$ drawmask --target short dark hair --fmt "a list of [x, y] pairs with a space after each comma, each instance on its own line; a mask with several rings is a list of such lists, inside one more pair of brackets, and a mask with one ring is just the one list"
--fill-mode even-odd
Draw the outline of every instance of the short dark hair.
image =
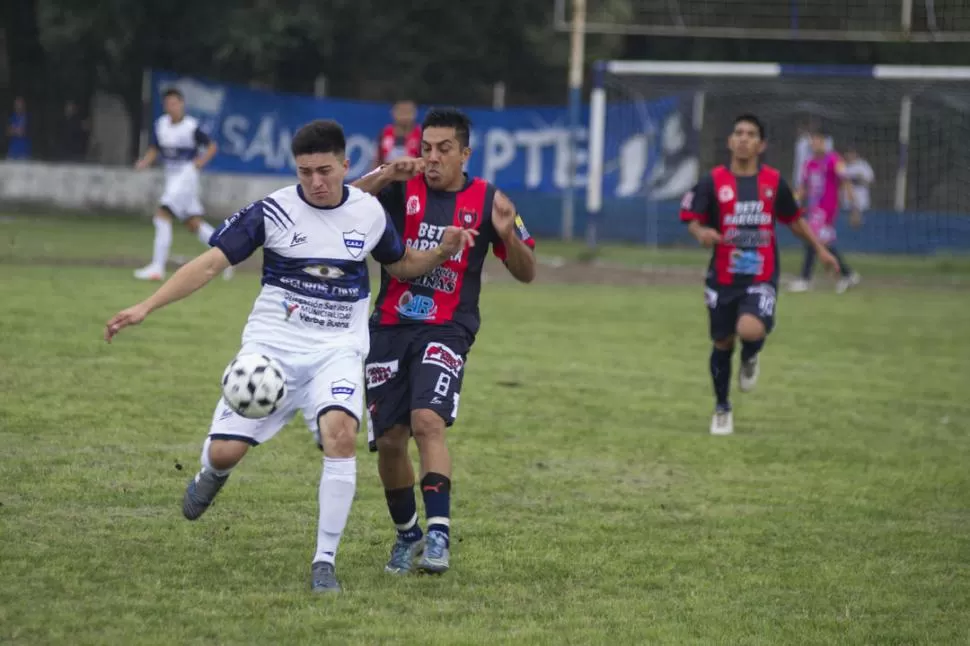
[[306, 124], [297, 131], [291, 140], [291, 151], [294, 157], [306, 154], [325, 153], [344, 154], [346, 150], [346, 141], [343, 129], [338, 122], [328, 119], [319, 119]]
[[174, 87], [169, 87], [163, 94], [163, 100], [173, 96], [180, 100], [184, 101], [184, 96], [180, 90]]
[[459, 109], [449, 107], [447, 108], [433, 108], [428, 111], [422, 123], [422, 130], [433, 127], [454, 128], [457, 139], [462, 146], [467, 147], [470, 145], [470, 132], [472, 123], [469, 117]]
[[752, 113], [745, 113], [738, 116], [734, 119], [733, 126], [736, 126], [740, 123], [748, 123], [754, 125], [758, 131], [759, 139], [766, 140], [766, 129], [761, 119]]
[[825, 138], [828, 136], [828, 132], [819, 126], [814, 128], [810, 130], [810, 136], [813, 137]]

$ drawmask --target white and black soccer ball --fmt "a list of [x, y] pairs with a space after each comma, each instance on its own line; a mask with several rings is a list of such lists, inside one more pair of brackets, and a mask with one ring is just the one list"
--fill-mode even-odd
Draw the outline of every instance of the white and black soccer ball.
[[264, 354], [239, 354], [227, 367], [223, 375], [222, 384], [223, 397], [230, 408], [239, 415], [253, 419], [265, 417], [275, 412], [286, 395], [286, 378], [281, 366], [274, 360]]

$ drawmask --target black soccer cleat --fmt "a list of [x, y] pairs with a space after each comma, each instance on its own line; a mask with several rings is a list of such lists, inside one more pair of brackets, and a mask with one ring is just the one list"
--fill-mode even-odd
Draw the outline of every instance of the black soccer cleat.
[[228, 479], [229, 474], [219, 476], [210, 471], [203, 469], [188, 483], [183, 499], [183, 514], [187, 520], [196, 520], [205, 512]]

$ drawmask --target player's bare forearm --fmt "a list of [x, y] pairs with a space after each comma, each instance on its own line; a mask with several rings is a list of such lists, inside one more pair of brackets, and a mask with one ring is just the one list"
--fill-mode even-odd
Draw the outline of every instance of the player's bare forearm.
[[155, 146], [149, 146], [142, 158], [137, 161], [135, 167], [141, 169], [146, 168], [152, 165], [157, 158], [158, 150]]
[[790, 224], [790, 228], [797, 237], [818, 251], [820, 249], [825, 249], [825, 247], [816, 237], [807, 223], [803, 218], [799, 218]]
[[388, 272], [393, 276], [401, 280], [408, 280], [422, 276], [447, 260], [448, 255], [440, 246], [432, 249], [419, 251], [408, 247], [403, 258], [397, 262], [385, 266]]
[[508, 239], [503, 240], [506, 250], [505, 265], [512, 276], [517, 280], [524, 283], [530, 283], [536, 278], [537, 264], [534, 251], [516, 235], [511, 235]]
[[394, 181], [383, 172], [385, 167], [382, 163], [374, 170], [351, 183], [351, 185], [363, 191], [372, 195], [376, 195]]
[[182, 299], [188, 296], [202, 287], [231, 265], [230, 261], [221, 249], [214, 247], [205, 252], [180, 268], [153, 294], [144, 303], [150, 312]]
[[205, 151], [195, 162], [196, 167], [201, 170], [206, 165], [210, 162], [213, 157], [217, 154], [218, 148], [217, 144], [211, 140]]
[[855, 200], [855, 195], [852, 182], [848, 179], [844, 179], [842, 183], [843, 189], [849, 206], [853, 209], [857, 208]]

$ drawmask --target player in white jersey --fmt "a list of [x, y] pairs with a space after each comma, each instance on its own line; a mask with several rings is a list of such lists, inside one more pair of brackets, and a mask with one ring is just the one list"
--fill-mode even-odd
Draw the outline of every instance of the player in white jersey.
[[[203, 244], [207, 245], [215, 229], [202, 218], [204, 211], [200, 199], [200, 171], [217, 152], [217, 145], [200, 128], [196, 119], [185, 114], [184, 98], [179, 90], [173, 88], [166, 91], [163, 97], [164, 114], [153, 124], [150, 144], [144, 156], [135, 163], [136, 170], [147, 169], [161, 155], [165, 178], [164, 190], [153, 220], [155, 231], [152, 262], [134, 272], [135, 277], [144, 280], [163, 280], [165, 269], [172, 241], [172, 219], [176, 218], [184, 223], [188, 230], [195, 234]], [[229, 268], [223, 277], [231, 278], [233, 268]]]
[[104, 337], [109, 341], [122, 328], [140, 323], [149, 313], [195, 292], [227, 267], [247, 259], [258, 247], [263, 246], [262, 286], [244, 330], [240, 353], [261, 353], [277, 360], [286, 372], [288, 393], [277, 411], [259, 420], [235, 415], [220, 398], [201, 455], [202, 469], [188, 485], [183, 501], [183, 513], [190, 521], [200, 517], [249, 448], [271, 439], [299, 410], [321, 443], [325, 455], [319, 493], [320, 511], [316, 552], [312, 564], [312, 589], [316, 591], [341, 590], [334, 571], [334, 556], [350, 510], [356, 484], [355, 436], [363, 408], [362, 362], [370, 347], [367, 324], [370, 285], [366, 261], [368, 253], [402, 281], [419, 277], [473, 243], [475, 232], [448, 226], [438, 247], [422, 251], [407, 248], [377, 199], [343, 183], [348, 166], [344, 133], [335, 121], [314, 121], [300, 129], [291, 141], [300, 183], [279, 190], [230, 216], [212, 237], [213, 248], [183, 266], [148, 299], [117, 314], [107, 324]]

